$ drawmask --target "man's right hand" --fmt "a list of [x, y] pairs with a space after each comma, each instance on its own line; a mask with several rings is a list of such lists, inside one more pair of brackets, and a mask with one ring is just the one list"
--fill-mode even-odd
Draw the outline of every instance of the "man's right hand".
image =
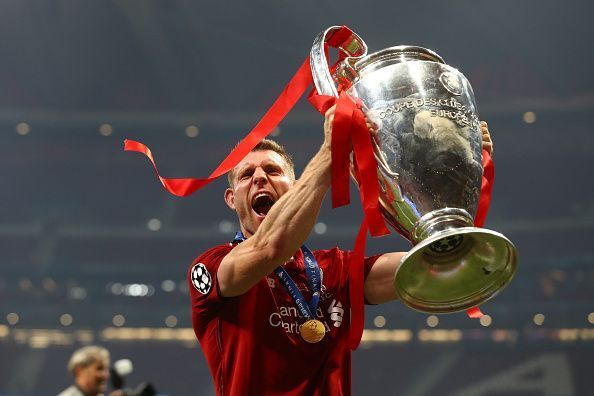
[[[330, 145], [332, 136], [332, 129], [335, 115], [336, 105], [334, 105], [328, 109], [325, 114], [324, 131], [324, 136], [326, 144]], [[372, 135], [377, 144], [378, 142], [378, 138], [377, 133], [380, 127], [372, 119], [368, 112], [363, 108], [363, 112], [365, 116], [366, 125], [369, 131]]]

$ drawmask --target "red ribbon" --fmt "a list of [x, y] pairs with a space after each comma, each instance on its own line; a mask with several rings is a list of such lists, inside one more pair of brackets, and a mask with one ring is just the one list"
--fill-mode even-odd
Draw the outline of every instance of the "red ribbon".
[[368, 227], [365, 219], [363, 219], [357, 237], [354, 250], [349, 265], [350, 270], [349, 283], [349, 296], [351, 308], [351, 324], [349, 336], [349, 346], [351, 350], [356, 350], [361, 340], [364, 326], [364, 257]]
[[489, 153], [483, 149], [482, 154], [483, 174], [481, 188], [477, 212], [475, 218], [474, 223], [476, 227], [482, 227], [484, 224], [490, 204], [492, 188], [494, 177], [494, 163]]
[[310, 101], [323, 115], [330, 106], [336, 103], [336, 107], [332, 127], [332, 140], [331, 144], [332, 158], [332, 203], [334, 208], [350, 203], [349, 192], [349, 185], [350, 153], [352, 148], [355, 156], [355, 165], [358, 175], [359, 189], [365, 215], [359, 231], [349, 265], [349, 294], [351, 306], [351, 324], [349, 338], [349, 346], [353, 351], [359, 346], [364, 326], [364, 257], [367, 231], [370, 230], [372, 236], [385, 235], [389, 233], [379, 209], [379, 184], [377, 176], [377, 165], [373, 151], [370, 134], [361, 105], [348, 95], [345, 91], [341, 91], [338, 99], [333, 97], [317, 95], [310, 96]]
[[[481, 185], [481, 189], [477, 211], [474, 221], [474, 225], [477, 227], [483, 227], [490, 204], [492, 188], [494, 177], [494, 163], [490, 154], [483, 148], [482, 155], [483, 173]], [[467, 315], [471, 318], [480, 318], [484, 315], [479, 308], [476, 306], [466, 311]]]
[[334, 208], [350, 203], [349, 187], [350, 151], [354, 150], [355, 160], [355, 166], [359, 176], [357, 178], [359, 183], [361, 199], [369, 229], [372, 236], [380, 236], [390, 234], [379, 209], [379, 184], [377, 176], [377, 165], [372, 146], [370, 133], [366, 124], [365, 116], [359, 104], [344, 91], [340, 91], [339, 98], [314, 94], [309, 100], [323, 115], [331, 105], [336, 104], [334, 119], [332, 127], [332, 140], [331, 144], [332, 156], [332, 204]]
[[366, 124], [365, 117], [360, 107], [355, 107], [353, 114], [353, 119], [354, 123], [351, 128], [356, 162], [360, 173], [360, 192], [366, 219], [372, 236], [379, 236], [386, 235], [390, 233], [385, 224], [384, 219], [379, 209], [379, 184], [377, 172], [377, 164], [371, 142], [372, 136]]
[[271, 107], [258, 123], [207, 178], [198, 179], [194, 178], [164, 178], [160, 176], [150, 149], [142, 143], [130, 140], [125, 140], [124, 150], [140, 152], [146, 155], [152, 163], [158, 178], [166, 189], [171, 193], [177, 196], [187, 196], [198, 190], [232, 169], [261, 141], [279, 124], [294, 106], [313, 81], [308, 57]]
[[332, 207], [335, 208], [350, 204], [350, 177], [349, 173], [350, 165], [350, 155], [352, 148], [352, 138], [351, 131], [353, 108], [347, 94], [343, 90], [338, 99], [334, 98], [334, 102], [336, 105], [332, 130], [332, 139], [331, 143], [332, 159], [332, 176], [331, 180], [332, 188]]
[[[124, 151], [135, 151], [145, 154], [151, 162], [160, 181], [169, 192], [177, 196], [187, 196], [198, 190], [232, 169], [260, 142], [279, 124], [290, 111], [313, 81], [310, 65], [310, 58], [308, 57], [267, 112], [249, 133], [207, 178], [198, 179], [194, 178], [164, 178], [160, 176], [150, 149], [142, 143], [130, 140], [125, 140]], [[347, 26], [343, 27], [327, 37], [327, 44], [337, 48], [350, 40], [354, 33]], [[341, 58], [331, 67], [332, 71], [345, 55], [341, 53]]]
[[484, 316], [484, 315], [481, 311], [478, 306], [476, 306], [467, 310], [466, 312], [469, 318], [480, 318]]

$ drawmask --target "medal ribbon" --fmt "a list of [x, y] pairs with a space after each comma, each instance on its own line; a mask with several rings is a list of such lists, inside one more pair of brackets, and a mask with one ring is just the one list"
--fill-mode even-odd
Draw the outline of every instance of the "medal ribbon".
[[[293, 300], [303, 317], [308, 320], [315, 319], [315, 315], [319, 304], [321, 287], [321, 273], [318, 263], [313, 254], [305, 245], [301, 245], [301, 249], [304, 259], [307, 281], [312, 293], [311, 300], [307, 302], [298, 287], [287, 272], [282, 266], [278, 266], [274, 271], [279, 280]], [[237, 231], [234, 242], [240, 242], [246, 239], [241, 231]]]

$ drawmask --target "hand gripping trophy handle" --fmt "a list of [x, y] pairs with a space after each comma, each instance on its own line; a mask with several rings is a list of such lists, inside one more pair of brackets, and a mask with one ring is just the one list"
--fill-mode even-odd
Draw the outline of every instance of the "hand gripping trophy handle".
[[[367, 115], [380, 125], [373, 142], [380, 191], [379, 203], [385, 219], [402, 235], [414, 245], [403, 259], [395, 275], [395, 290], [400, 300], [410, 307], [423, 312], [442, 313], [462, 311], [481, 304], [494, 296], [508, 284], [516, 271], [517, 253], [511, 241], [498, 232], [473, 226], [473, 218], [478, 206], [482, 173], [481, 135], [473, 90], [464, 75], [450, 66], [436, 53], [428, 49], [415, 46], [395, 46], [368, 55], [365, 42], [346, 27], [333, 26], [320, 33], [315, 39], [311, 50], [310, 61], [315, 86], [319, 94], [338, 97], [338, 87], [365, 104]], [[331, 73], [326, 58], [326, 42], [338, 47], [343, 59]]]
[[355, 60], [364, 57], [367, 53], [367, 47], [362, 39], [348, 28], [341, 26], [333, 26], [318, 34], [314, 41], [311, 51], [310, 58], [310, 64], [315, 86], [319, 94], [323, 95], [339, 97], [335, 81], [328, 68], [328, 63], [326, 57], [326, 43], [330, 40], [334, 40], [338, 41], [337, 46], [342, 53], [347, 56], [346, 64], [350, 64]]
[[[332, 26], [318, 34], [313, 43], [310, 56], [310, 63], [314, 84], [319, 94], [324, 95], [338, 97], [339, 95], [336, 84], [335, 79], [328, 68], [328, 62], [325, 49], [327, 41], [338, 38], [341, 42], [337, 47], [346, 57], [343, 62], [339, 64], [340, 71], [336, 75], [349, 75], [352, 79], [356, 78], [357, 73], [353, 66], [357, 61], [363, 58], [367, 55], [368, 48], [364, 41], [355, 33], [343, 26]], [[394, 178], [398, 177], [397, 173], [393, 172], [386, 163], [386, 158], [376, 144], [373, 144], [373, 149], [377, 164], [385, 173], [389, 174]], [[398, 196], [401, 201], [400, 190], [396, 188], [394, 191]]]

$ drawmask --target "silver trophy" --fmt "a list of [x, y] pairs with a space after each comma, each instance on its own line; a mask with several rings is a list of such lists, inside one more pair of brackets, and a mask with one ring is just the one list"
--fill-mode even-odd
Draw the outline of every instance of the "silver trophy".
[[[403, 259], [395, 275], [395, 286], [398, 297], [408, 306], [421, 312], [444, 313], [461, 311], [478, 305], [493, 297], [509, 283], [516, 270], [516, 249], [509, 239], [495, 231], [474, 227], [473, 219], [477, 210], [482, 178], [482, 139], [473, 91], [467, 79], [458, 70], [447, 65], [441, 57], [431, 50], [414, 46], [395, 46], [367, 55], [367, 46], [359, 36], [353, 33], [340, 48], [347, 56], [332, 74], [328, 68], [324, 48], [326, 40], [342, 28], [337, 26], [321, 32], [315, 39], [310, 57], [315, 86], [320, 94], [338, 96], [337, 86], [342, 86], [348, 94], [364, 103], [368, 116], [380, 126], [372, 140], [378, 166], [377, 173], [380, 186], [380, 207], [387, 222], [412, 243], [413, 247]], [[356, 176], [351, 162], [351, 175]]]

